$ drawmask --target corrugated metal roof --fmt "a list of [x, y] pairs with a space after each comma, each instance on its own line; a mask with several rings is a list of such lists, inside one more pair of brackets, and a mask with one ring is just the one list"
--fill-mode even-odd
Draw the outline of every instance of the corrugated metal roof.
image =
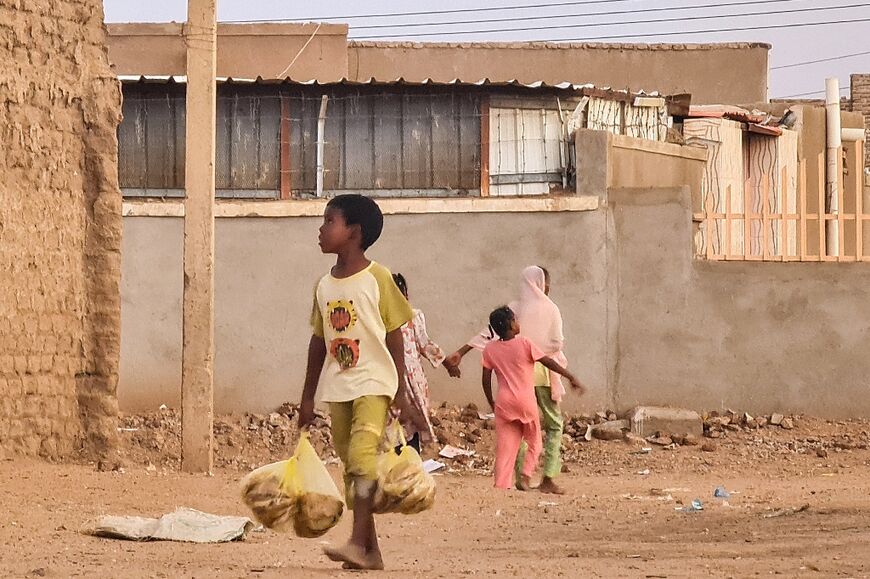
[[[473, 81], [455, 79], [448, 81], [438, 81], [428, 78], [418, 81], [407, 80], [401, 77], [393, 80], [384, 80], [372, 78], [361, 80], [342, 78], [332, 82], [324, 82], [316, 80], [298, 80], [290, 78], [280, 79], [265, 79], [261, 77], [250, 79], [227, 77], [217, 77], [218, 84], [249, 84], [264, 85], [283, 84], [301, 86], [442, 86], [493, 87], [539, 89], [551, 89], [578, 92], [586, 96], [597, 96], [603, 98], [622, 98], [641, 96], [663, 96], [658, 92], [618, 90], [607, 87], [597, 87], [591, 84], [577, 84], [566, 82], [553, 84], [540, 80], [529, 83], [523, 83], [517, 80], [499, 81], [492, 81], [486, 78]], [[187, 76], [143, 75], [119, 75], [118, 79], [123, 83], [172, 84], [172, 83], [183, 84], [187, 82]]]

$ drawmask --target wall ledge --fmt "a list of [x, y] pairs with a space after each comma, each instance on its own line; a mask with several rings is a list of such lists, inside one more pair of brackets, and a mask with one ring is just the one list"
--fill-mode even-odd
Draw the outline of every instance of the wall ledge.
[[[349, 26], [345, 24], [319, 23], [312, 22], [300, 23], [219, 23], [217, 27], [217, 33], [219, 37], [237, 36], [283, 36], [287, 37], [302, 36], [309, 36], [317, 29], [317, 36], [347, 36]], [[114, 37], [163, 36], [183, 36], [185, 23], [170, 22], [166, 23], [152, 23], [134, 22], [132, 23], [111, 23], [107, 24], [108, 35]]]
[[[593, 211], [599, 208], [599, 199], [595, 196], [544, 196], [540, 197], [438, 198], [386, 198], [376, 200], [385, 215], [412, 214], [493, 213], [542, 212], [570, 212]], [[322, 216], [327, 199], [311, 200], [252, 201], [240, 200], [217, 200], [215, 207], [215, 218], [248, 217], [264, 217], [269, 218]], [[124, 200], [122, 214], [126, 217], [184, 217], [184, 203], [179, 200], [166, 200], [150, 201]]]
[[697, 160], [706, 162], [708, 153], [706, 149], [698, 147], [694, 147], [636, 138], [623, 135], [612, 135], [611, 140], [612, 146], [616, 148], [635, 150], [657, 154]]

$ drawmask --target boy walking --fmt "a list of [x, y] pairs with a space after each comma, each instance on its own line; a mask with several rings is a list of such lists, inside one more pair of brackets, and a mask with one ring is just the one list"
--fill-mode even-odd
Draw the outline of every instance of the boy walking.
[[376, 466], [378, 450], [385, 428], [390, 403], [394, 400], [400, 410], [408, 407], [404, 391], [404, 349], [401, 327], [413, 317], [412, 309], [395, 284], [388, 269], [368, 259], [364, 253], [381, 235], [384, 217], [373, 199], [358, 195], [340, 195], [328, 202], [319, 232], [319, 246], [323, 253], [336, 255], [336, 265], [316, 284], [311, 321], [313, 332], [309, 345], [307, 369], [299, 416], [300, 429], [313, 422], [315, 394], [320, 386], [322, 401], [329, 404], [334, 446], [343, 463], [347, 501], [355, 513], [350, 541], [342, 547], [329, 547], [324, 550], [329, 558], [353, 569], [383, 569], [372, 510], [377, 478]]

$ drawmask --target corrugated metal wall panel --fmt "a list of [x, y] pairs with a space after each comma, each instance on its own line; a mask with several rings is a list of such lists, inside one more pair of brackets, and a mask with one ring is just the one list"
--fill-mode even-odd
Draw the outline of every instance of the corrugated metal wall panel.
[[432, 173], [432, 123], [430, 100], [424, 96], [406, 95], [404, 100], [403, 115], [403, 174], [404, 178], [403, 187], [408, 188], [430, 188], [433, 182]]
[[[480, 159], [480, 138], [479, 97], [459, 91], [446, 91], [434, 94], [418, 90], [369, 91], [343, 88], [329, 90], [325, 134], [325, 167], [324, 190], [329, 191], [369, 191], [376, 195], [381, 190], [397, 191], [405, 188], [411, 197], [414, 191], [444, 190], [448, 192], [479, 189]], [[301, 107], [299, 120], [293, 113], [292, 163], [295, 177], [301, 171], [305, 178], [293, 178], [294, 191], [313, 191], [316, 166], [316, 119], [319, 108], [319, 94], [316, 98], [294, 99], [291, 107]], [[301, 132], [298, 126], [311, 126], [311, 134]]]
[[[480, 168], [480, 91], [399, 87], [395, 89], [332, 87], [325, 89], [329, 97], [325, 132], [324, 187], [326, 191], [355, 190], [376, 191], [419, 191], [463, 194], [479, 190]], [[316, 184], [317, 121], [322, 87], [249, 86], [221, 85], [217, 107], [216, 160], [216, 186], [219, 195], [267, 197], [280, 190], [280, 159], [281, 95], [286, 99], [290, 130], [290, 190], [297, 192], [313, 192]], [[124, 121], [119, 128], [119, 171], [122, 187], [138, 195], [184, 189], [184, 106], [183, 85], [125, 85]]]
[[216, 159], [215, 176], [217, 189], [245, 190], [272, 189], [277, 191], [280, 185], [280, 101], [277, 95], [257, 95], [236, 94], [218, 97], [217, 110]]
[[154, 90], [150, 88], [146, 90], [132, 89], [126, 92], [122, 108], [123, 120], [118, 129], [119, 153], [119, 181], [122, 188], [149, 190], [159, 190], [183, 188], [184, 178], [184, 98], [174, 90]]
[[480, 100], [470, 95], [463, 95], [461, 93], [456, 96], [460, 103], [459, 112], [459, 141], [456, 147], [460, 161], [460, 176], [458, 188], [464, 190], [477, 190], [480, 185], [481, 157], [480, 124]]
[[375, 164], [374, 129], [373, 124], [374, 118], [373, 99], [364, 97], [360, 95], [350, 95], [344, 99], [344, 117], [333, 117], [329, 120], [343, 124], [344, 131], [341, 146], [342, 157], [340, 187], [344, 189], [365, 189], [374, 187], [375, 179]]

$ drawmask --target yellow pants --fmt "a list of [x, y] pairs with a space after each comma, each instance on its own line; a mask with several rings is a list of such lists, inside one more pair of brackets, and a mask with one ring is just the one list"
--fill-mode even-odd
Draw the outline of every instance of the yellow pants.
[[353, 496], [351, 485], [354, 478], [360, 478], [373, 481], [377, 480], [377, 459], [380, 444], [384, 434], [391, 399], [387, 396], [364, 396], [351, 401], [330, 403], [333, 444], [343, 464], [346, 489], [346, 498], [349, 502]]

